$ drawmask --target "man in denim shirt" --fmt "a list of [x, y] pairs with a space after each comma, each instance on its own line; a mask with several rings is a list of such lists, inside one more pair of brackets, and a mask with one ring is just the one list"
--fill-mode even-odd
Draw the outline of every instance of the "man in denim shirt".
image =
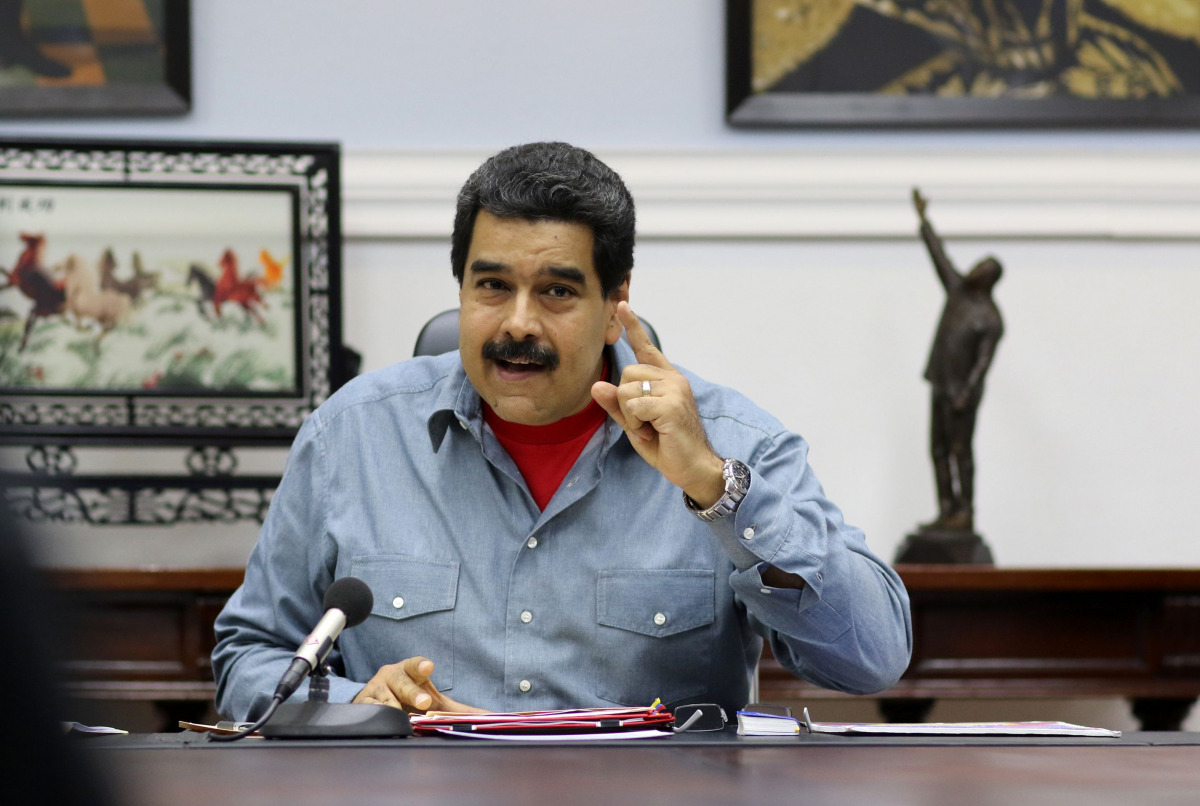
[[374, 610], [364, 623], [343, 633], [331, 657], [331, 702], [383, 703], [408, 710], [513, 710], [716, 701], [730, 712], [746, 703], [751, 672], [766, 640], [784, 667], [818, 685], [855, 693], [873, 693], [893, 684], [908, 665], [912, 634], [907, 595], [896, 573], [868, 549], [860, 529], [847, 525], [807, 465], [807, 443], [743, 396], [673, 366], [655, 346], [628, 305], [634, 238], [634, 202], [619, 177], [590, 153], [558, 142], [508, 148], [485, 162], [465, 184], [458, 201], [450, 260], [460, 287], [460, 351], [415, 359], [354, 379], [311, 415], [301, 428], [241, 586], [218, 618], [214, 658], [219, 712], [241, 720], [262, 715], [297, 646], [321, 617], [323, 593], [337, 577], [359, 577], [373, 590]]

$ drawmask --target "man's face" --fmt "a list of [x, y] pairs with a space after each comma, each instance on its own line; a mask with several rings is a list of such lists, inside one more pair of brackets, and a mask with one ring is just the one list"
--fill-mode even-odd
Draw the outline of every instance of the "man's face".
[[610, 295], [604, 297], [593, 261], [593, 233], [585, 224], [539, 219], [499, 218], [481, 209], [475, 222], [460, 292], [460, 350], [466, 374], [482, 398], [505, 420], [526, 425], [544, 425], [582, 411], [591, 401], [591, 385], [600, 378], [603, 347], [618, 340], [622, 329], [616, 315], [617, 302], [628, 297], [628, 280]]

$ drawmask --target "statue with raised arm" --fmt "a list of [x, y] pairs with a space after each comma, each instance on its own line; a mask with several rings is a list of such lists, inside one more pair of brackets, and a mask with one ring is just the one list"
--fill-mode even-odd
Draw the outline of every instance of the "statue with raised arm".
[[[939, 508], [937, 519], [920, 527], [919, 535], [957, 539], [960, 546], [971, 548], [943, 560], [953, 562], [991, 562], [990, 552], [974, 532], [973, 504], [974, 484], [974, 462], [972, 444], [977, 412], [983, 394], [985, 377], [1003, 332], [1003, 321], [991, 293], [1002, 273], [1001, 263], [994, 257], [985, 257], [963, 276], [949, 259], [926, 214], [927, 200], [914, 188], [913, 201], [921, 222], [920, 232], [947, 296], [924, 376], [931, 386], [931, 453], [934, 466]], [[905, 561], [928, 561], [929, 556]]]

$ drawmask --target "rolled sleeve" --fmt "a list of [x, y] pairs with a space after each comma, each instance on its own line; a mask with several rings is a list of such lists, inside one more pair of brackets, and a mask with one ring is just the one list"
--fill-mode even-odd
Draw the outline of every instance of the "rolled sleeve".
[[[907, 666], [911, 655], [911, 620], [907, 592], [895, 571], [871, 552], [860, 529], [846, 524], [839, 509], [828, 499], [807, 462], [807, 443], [795, 433], [781, 432], [750, 458], [751, 486], [734, 516], [712, 524], [712, 532], [736, 566], [728, 580], [784, 668], [820, 686], [855, 693], [875, 693], [895, 683]], [[773, 588], [763, 582], [761, 572], [767, 564], [803, 578], [804, 590]]]

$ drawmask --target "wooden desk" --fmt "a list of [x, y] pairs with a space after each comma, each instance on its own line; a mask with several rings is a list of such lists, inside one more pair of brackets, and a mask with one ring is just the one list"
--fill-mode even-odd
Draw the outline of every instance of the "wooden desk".
[[849, 745], [743, 746], [514, 747], [497, 744], [466, 746], [405, 745], [402, 740], [391, 746], [267, 747], [238, 746], [164, 749], [96, 750], [102, 770], [112, 776], [129, 806], [210, 806], [215, 803], [286, 803], [290, 806], [327, 806], [332, 803], [377, 804], [486, 804], [490, 806], [564, 804], [576, 806], [651, 803], [661, 806], [764, 804], [927, 806], [931, 804], [1016, 804], [1046, 806], [1074, 803], [1102, 806], [1194, 804], [1200, 788], [1200, 746], [891, 746]]
[[[899, 566], [912, 600], [915, 641], [912, 665], [898, 685], [879, 695], [886, 716], [901, 721], [919, 721], [937, 698], [1067, 698], [1128, 697], [1146, 730], [1176, 730], [1200, 691], [1200, 570], [1091, 570], [924, 566]], [[53, 580], [77, 606], [77, 640], [67, 668], [72, 693], [83, 698], [154, 700], [163, 711], [165, 728], [205, 710], [214, 693], [210, 660], [213, 619], [243, 576], [240, 568], [143, 571], [88, 570], [55, 572]], [[760, 697], [764, 701], [798, 701], [848, 697], [798, 681], [767, 656], [762, 663]]]

